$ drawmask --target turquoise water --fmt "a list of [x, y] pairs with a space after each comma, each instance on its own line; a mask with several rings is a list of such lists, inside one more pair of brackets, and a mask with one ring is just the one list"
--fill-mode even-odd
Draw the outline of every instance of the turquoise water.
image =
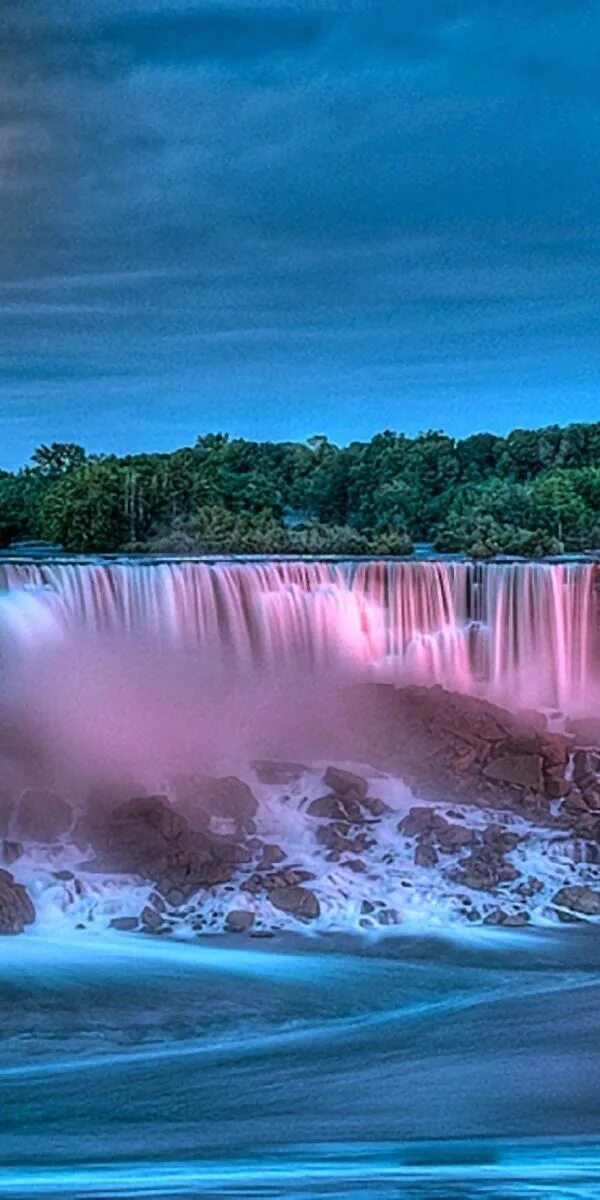
[[0, 942], [0, 1013], [3, 1035], [0, 1051], [0, 1197], [273, 1197], [393, 1200], [530, 1200], [596, 1200], [600, 1192], [600, 1076], [599, 1063], [600, 939], [592, 929], [516, 935], [469, 932], [461, 942], [412, 937], [373, 945], [315, 939], [295, 943], [214, 941], [188, 945], [123, 935], [115, 939], [26, 937]]

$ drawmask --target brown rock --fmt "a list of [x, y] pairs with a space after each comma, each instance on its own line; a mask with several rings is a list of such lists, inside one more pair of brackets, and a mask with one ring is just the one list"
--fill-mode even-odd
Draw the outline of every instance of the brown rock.
[[430, 806], [413, 806], [402, 820], [398, 823], [398, 830], [408, 837], [418, 836], [418, 835], [431, 832], [437, 823], [443, 822], [445, 825], [444, 819], [439, 816], [434, 808]]
[[307, 806], [306, 811], [308, 815], [321, 818], [326, 818], [336, 820], [343, 820], [345, 816], [345, 811], [339, 797], [333, 794], [329, 794], [314, 800]]
[[251, 765], [260, 782], [269, 785], [286, 786], [299, 780], [310, 769], [302, 764], [267, 760], [253, 761]]
[[301, 920], [312, 920], [318, 918], [320, 914], [320, 907], [318, 899], [312, 891], [299, 886], [282, 888], [276, 887], [269, 892], [269, 900], [277, 909], [294, 916]]
[[415, 865], [424, 868], [429, 868], [433, 866], [439, 861], [439, 857], [434, 847], [427, 843], [421, 843], [416, 847], [414, 858]]
[[472, 844], [474, 837], [473, 832], [464, 826], [455, 824], [449, 824], [438, 829], [435, 835], [439, 845], [445, 852], [453, 852], [465, 846]]
[[522, 896], [524, 898], [531, 898], [543, 890], [544, 886], [543, 882], [535, 877], [529, 877], [526, 881], [521, 883], [515, 888], [515, 892]]
[[569, 721], [567, 726], [570, 733], [574, 735], [578, 744], [585, 747], [592, 747], [596, 748], [600, 747], [600, 717], [590, 716], [574, 719]]
[[279, 845], [271, 843], [266, 843], [262, 846], [262, 850], [259, 867], [265, 869], [273, 866], [284, 861], [287, 856], [285, 852]]
[[504, 828], [504, 827], [497, 824], [493, 824], [486, 827], [483, 833], [483, 841], [485, 845], [491, 847], [497, 854], [502, 855], [513, 850], [518, 845], [521, 840], [521, 836]]
[[225, 923], [225, 927], [228, 932], [237, 933], [241, 933], [250, 929], [254, 923], [255, 919], [255, 914], [249, 910], [238, 909], [230, 911], [227, 915]]
[[483, 923], [486, 925], [499, 925], [505, 927], [521, 927], [529, 924], [530, 918], [529, 913], [522, 911], [509, 913], [501, 909], [496, 909], [487, 914]]
[[370, 812], [373, 817], [378, 818], [393, 811], [392, 807], [380, 798], [367, 796], [362, 798], [362, 805]]
[[356, 873], [366, 873], [367, 867], [363, 860], [356, 858], [351, 858], [344, 861], [342, 865]]
[[147, 904], [140, 914], [140, 920], [145, 930], [151, 932], [156, 932], [161, 931], [166, 927], [163, 916], [157, 909]]
[[573, 786], [571, 782], [565, 779], [547, 778], [545, 784], [545, 792], [550, 800], [560, 799], [569, 795], [573, 791]]
[[17, 934], [23, 932], [26, 926], [34, 922], [36, 914], [32, 901], [26, 889], [23, 885], [16, 883], [11, 873], [0, 869], [0, 935]]
[[343, 796], [350, 794], [362, 800], [368, 792], [368, 782], [362, 777], [352, 772], [330, 765], [325, 772], [323, 779], [325, 785], [338, 795]]
[[216, 778], [206, 777], [195, 782], [192, 795], [188, 795], [181, 805], [182, 810], [192, 824], [199, 821], [201, 823], [213, 820], [231, 821], [236, 832], [256, 832], [253, 820], [257, 811], [257, 801], [248, 785], [235, 776]]
[[139, 919], [132, 916], [124, 916], [113, 918], [110, 923], [110, 927], [120, 931], [133, 931], [138, 929], [139, 925]]
[[574, 754], [573, 759], [573, 777], [576, 782], [594, 778], [596, 773], [600, 768], [600, 756], [596, 752], [584, 749], [577, 749]]
[[483, 773], [486, 778], [531, 789], [535, 791], [541, 791], [543, 786], [542, 767], [542, 759], [539, 755], [531, 754], [512, 753], [502, 755], [491, 760], [483, 769]]
[[555, 906], [588, 916], [600, 916], [600, 891], [596, 891], [588, 887], [579, 885], [574, 885], [560, 888], [552, 898], [552, 902]]

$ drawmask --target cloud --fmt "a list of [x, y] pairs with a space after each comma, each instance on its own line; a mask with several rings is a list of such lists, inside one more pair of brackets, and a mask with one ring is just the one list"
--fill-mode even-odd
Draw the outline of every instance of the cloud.
[[[362, 387], [371, 430], [390, 422], [393, 392], [414, 397], [404, 422], [437, 412], [433, 423], [464, 431], [456, 397], [481, 396], [480, 414], [498, 427], [519, 419], [519, 379], [543, 398], [539, 409], [572, 418], [591, 411], [587, 390], [600, 367], [600, 351], [591, 333], [598, 305], [597, 168], [600, 145], [600, 95], [596, 69], [600, 16], [586, 3], [548, 0], [425, 0], [418, 6], [343, 2], [196, 3], [191, 0], [107, 0], [96, 6], [74, 0], [24, 0], [7, 13], [0, 59], [1, 345], [4, 365], [0, 418], [12, 394], [34, 408], [46, 438], [73, 420], [79, 404], [97, 447], [109, 436], [136, 379], [160, 430], [218, 416], [219, 406], [235, 425], [261, 425], [261, 403], [265, 434], [287, 437], [286, 416], [293, 408], [305, 432], [326, 424], [319, 413], [325, 396], [331, 427], [366, 433], [362, 412], [347, 403], [348, 392]], [[101, 399], [107, 378], [116, 381], [105, 405]], [[204, 398], [197, 420], [189, 417], [200, 392]], [[136, 440], [135, 420], [128, 418], [126, 437]], [[14, 457], [25, 457], [22, 439], [14, 444]]]

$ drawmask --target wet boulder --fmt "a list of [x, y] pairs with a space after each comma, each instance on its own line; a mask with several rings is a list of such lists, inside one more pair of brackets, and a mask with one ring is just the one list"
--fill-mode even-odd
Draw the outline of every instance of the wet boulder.
[[443, 820], [432, 806], [412, 806], [409, 811], [401, 820], [398, 825], [398, 831], [402, 833], [407, 837], [413, 837], [431, 833], [439, 822]]
[[314, 920], [320, 916], [320, 906], [316, 895], [310, 890], [300, 886], [293, 886], [289, 887], [276, 887], [269, 891], [269, 900], [274, 907], [303, 921]]
[[600, 747], [600, 717], [592, 716], [575, 718], [569, 721], [567, 727], [569, 732], [574, 735], [575, 740], [579, 746], [596, 748]]
[[566, 909], [574, 913], [589, 916], [600, 916], [600, 891], [581, 885], [564, 886], [556, 892], [552, 899], [553, 905], [559, 909]]
[[139, 927], [139, 918], [132, 916], [122, 916], [114, 918], [110, 921], [110, 927], [119, 931], [127, 932], [136, 931]]
[[264, 784], [269, 785], [287, 786], [298, 781], [309, 769], [301, 764], [282, 761], [260, 760], [254, 760], [251, 765], [259, 781]]
[[36, 915], [33, 903], [26, 888], [21, 884], [17, 883], [11, 873], [5, 870], [0, 870], [0, 934], [6, 935], [22, 933], [26, 926], [34, 922]]
[[368, 782], [361, 776], [353, 772], [334, 766], [328, 766], [323, 777], [323, 781], [333, 792], [342, 797], [353, 796], [360, 800], [364, 799], [368, 791]]
[[542, 759], [540, 755], [534, 754], [512, 753], [496, 757], [483, 768], [483, 774], [487, 779], [517, 786], [535, 791], [543, 790]]
[[73, 816], [71, 806], [62, 798], [51, 790], [44, 788], [29, 788], [22, 793], [17, 808], [15, 819], [15, 829], [18, 836], [25, 842], [29, 841], [42, 844], [50, 844], [55, 842], [70, 829]]
[[255, 914], [249, 910], [239, 909], [233, 909], [227, 914], [225, 922], [225, 928], [228, 932], [235, 933], [243, 933], [250, 929], [254, 923], [255, 919]]
[[437, 864], [439, 857], [434, 847], [426, 842], [422, 842], [417, 847], [415, 851], [414, 860], [416, 866], [424, 868], [430, 868]]
[[258, 807], [256, 799], [248, 785], [237, 777], [232, 776], [216, 778], [208, 777], [197, 780], [194, 787], [179, 807], [192, 825], [198, 828], [208, 827], [213, 833], [233, 836], [255, 832], [254, 818]]

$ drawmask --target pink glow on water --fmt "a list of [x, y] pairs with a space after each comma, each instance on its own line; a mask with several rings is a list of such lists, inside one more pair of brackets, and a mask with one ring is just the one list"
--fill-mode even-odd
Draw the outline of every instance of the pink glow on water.
[[158, 778], [162, 769], [228, 771], [254, 756], [278, 753], [293, 757], [334, 753], [339, 687], [351, 680], [390, 679], [398, 683], [415, 681], [482, 693], [514, 706], [555, 706], [565, 712], [593, 712], [599, 700], [595, 566], [582, 564], [365, 563], [361, 565], [287, 562], [212, 564], [189, 562], [157, 564], [2, 564], [0, 572], [0, 644], [3, 665], [0, 701], [0, 752], [7, 774], [13, 760], [27, 763], [27, 781], [56, 779], [84, 764], [87, 777], [129, 773], [140, 779]]
[[[0, 588], [11, 592], [34, 588], [50, 589], [59, 602], [50, 605], [66, 633], [81, 624], [89, 633], [109, 633], [151, 640], [156, 646], [202, 649], [237, 672], [259, 666], [275, 670], [284, 663], [322, 669], [334, 665], [380, 668], [395, 679], [439, 683], [462, 690], [486, 689], [506, 700], [581, 709], [592, 694], [597, 677], [595, 651], [594, 564], [506, 564], [481, 567], [465, 563], [365, 563], [360, 565], [288, 562], [217, 564], [187, 562], [152, 565], [7, 564], [0, 567]], [[21, 617], [35, 643], [43, 636], [42, 620], [26, 614], [27, 599], [23, 597]]]

